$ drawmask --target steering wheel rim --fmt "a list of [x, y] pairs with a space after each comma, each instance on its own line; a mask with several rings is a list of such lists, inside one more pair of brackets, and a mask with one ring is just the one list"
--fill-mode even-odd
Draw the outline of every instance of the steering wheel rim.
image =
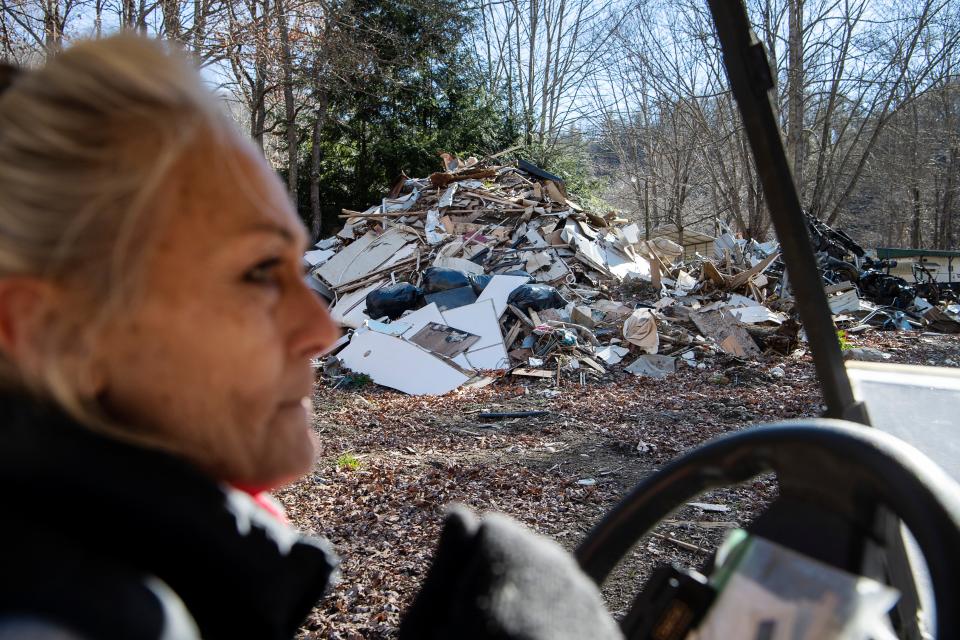
[[[673, 510], [705, 491], [740, 483], [769, 470], [777, 473], [781, 487], [813, 492], [836, 508], [846, 505], [855, 508], [872, 500], [900, 518], [913, 534], [928, 565], [934, 593], [938, 637], [946, 637], [945, 630], [960, 631], [955, 603], [960, 601], [960, 507], [960, 486], [917, 449], [884, 432], [845, 421], [828, 419], [811, 419], [756, 427], [717, 438], [676, 459], [640, 483], [587, 536], [574, 553], [582, 569], [600, 585], [620, 561], [641, 538]], [[822, 486], [841, 476], [859, 479], [848, 487]]]

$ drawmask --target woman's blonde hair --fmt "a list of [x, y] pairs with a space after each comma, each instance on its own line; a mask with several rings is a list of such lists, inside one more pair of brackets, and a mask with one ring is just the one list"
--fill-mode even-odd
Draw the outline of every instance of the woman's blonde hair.
[[94, 399], [80, 396], [75, 371], [68, 370], [66, 355], [89, 349], [89, 339], [108, 316], [132, 301], [149, 234], [155, 231], [160, 211], [150, 206], [169, 171], [201, 131], [219, 137], [225, 129], [225, 117], [187, 58], [161, 42], [126, 34], [100, 40], [77, 43], [38, 69], [14, 74], [0, 95], [0, 276], [40, 276], [68, 288], [80, 304], [51, 328], [42, 380], [27, 380], [14, 363], [0, 353], [0, 386], [37, 392], [51, 398], [84, 423], [97, 422], [102, 418]]

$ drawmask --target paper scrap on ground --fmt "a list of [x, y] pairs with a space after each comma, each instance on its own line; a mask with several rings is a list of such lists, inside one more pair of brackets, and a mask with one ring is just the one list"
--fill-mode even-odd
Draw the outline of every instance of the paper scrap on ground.
[[727, 512], [731, 509], [726, 505], [713, 503], [695, 502], [688, 502], [687, 504], [705, 511], [716, 512]]
[[601, 360], [608, 365], [614, 365], [620, 363], [624, 357], [629, 353], [629, 349], [622, 347], [611, 345], [598, 350], [595, 354]]
[[657, 378], [664, 378], [676, 372], [676, 359], [672, 357], [650, 354], [640, 356], [624, 370], [636, 375]]

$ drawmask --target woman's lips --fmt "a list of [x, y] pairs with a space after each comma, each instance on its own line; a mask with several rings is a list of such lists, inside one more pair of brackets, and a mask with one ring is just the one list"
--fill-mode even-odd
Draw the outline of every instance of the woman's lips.
[[312, 404], [310, 398], [305, 396], [298, 399], [287, 401], [280, 403], [279, 408], [282, 410], [292, 410], [301, 409], [308, 412], [312, 409]]

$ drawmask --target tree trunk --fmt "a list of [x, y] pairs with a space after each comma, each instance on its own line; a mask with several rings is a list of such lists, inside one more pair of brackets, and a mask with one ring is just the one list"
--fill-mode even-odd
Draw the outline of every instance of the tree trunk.
[[167, 39], [179, 41], [181, 37], [181, 23], [179, 14], [180, 6], [179, 0], [161, 0], [161, 9], [163, 22], [164, 34]]
[[102, 33], [103, 23], [102, 19], [105, 0], [95, 0], [94, 38], [99, 39], [102, 37]]
[[298, 157], [299, 137], [296, 122], [296, 106], [294, 98], [292, 58], [289, 33], [288, 18], [283, 0], [277, 0], [275, 5], [280, 41], [284, 104], [287, 153], [287, 183], [289, 193], [294, 209], [298, 210]]
[[542, 72], [542, 87], [540, 91], [540, 98], [541, 104], [537, 130], [539, 142], [543, 144], [545, 140], [547, 113], [547, 100], [550, 84], [550, 77], [551, 61], [553, 54], [553, 37], [552, 26], [548, 19], [545, 25], [547, 40], [546, 60]]
[[525, 141], [527, 145], [532, 144], [533, 118], [535, 95], [535, 64], [537, 33], [539, 25], [539, 0], [529, 0], [529, 15], [530, 27], [529, 31], [527, 75], [526, 81], [527, 89], [525, 112]]
[[202, 59], [202, 51], [206, 38], [207, 16], [208, 10], [208, 0], [194, 0], [193, 12], [192, 41], [192, 45], [193, 53], [198, 62]]
[[943, 191], [940, 199], [939, 214], [939, 248], [953, 249], [956, 244], [954, 225], [957, 185], [957, 174], [960, 167], [960, 149], [953, 145], [949, 152]]
[[915, 183], [910, 187], [912, 210], [910, 233], [910, 246], [913, 248], [922, 248], [921, 224], [922, 218], [922, 214], [921, 193], [918, 185]]
[[62, 22], [61, 9], [59, 0], [45, 0], [43, 8], [44, 45], [46, 52], [48, 59], [62, 48]]
[[651, 225], [650, 196], [649, 180], [644, 177], [643, 198], [643, 208], [645, 228], [645, 239], [650, 241]]
[[136, 24], [136, 0], [124, 0], [124, 27], [132, 30]]
[[326, 122], [328, 107], [328, 95], [326, 90], [321, 90], [318, 100], [318, 105], [312, 127], [311, 144], [310, 202], [311, 209], [310, 230], [314, 239], [319, 239], [322, 231], [322, 214], [320, 198], [320, 179], [323, 156], [321, 145], [321, 132]]
[[802, 194], [803, 174], [803, 97], [804, 90], [803, 29], [803, 0], [789, 0], [788, 17], [788, 59], [787, 108], [788, 114], [786, 144], [787, 156], [792, 161], [795, 184]]
[[[264, 150], [264, 136], [266, 124], [266, 84], [267, 64], [264, 38], [257, 38], [255, 43], [254, 64], [254, 75], [251, 88], [251, 137], [263, 152]], [[249, 7], [251, 19], [254, 24], [261, 23], [261, 28], [265, 28], [270, 16], [270, 0], [249, 0]]]

